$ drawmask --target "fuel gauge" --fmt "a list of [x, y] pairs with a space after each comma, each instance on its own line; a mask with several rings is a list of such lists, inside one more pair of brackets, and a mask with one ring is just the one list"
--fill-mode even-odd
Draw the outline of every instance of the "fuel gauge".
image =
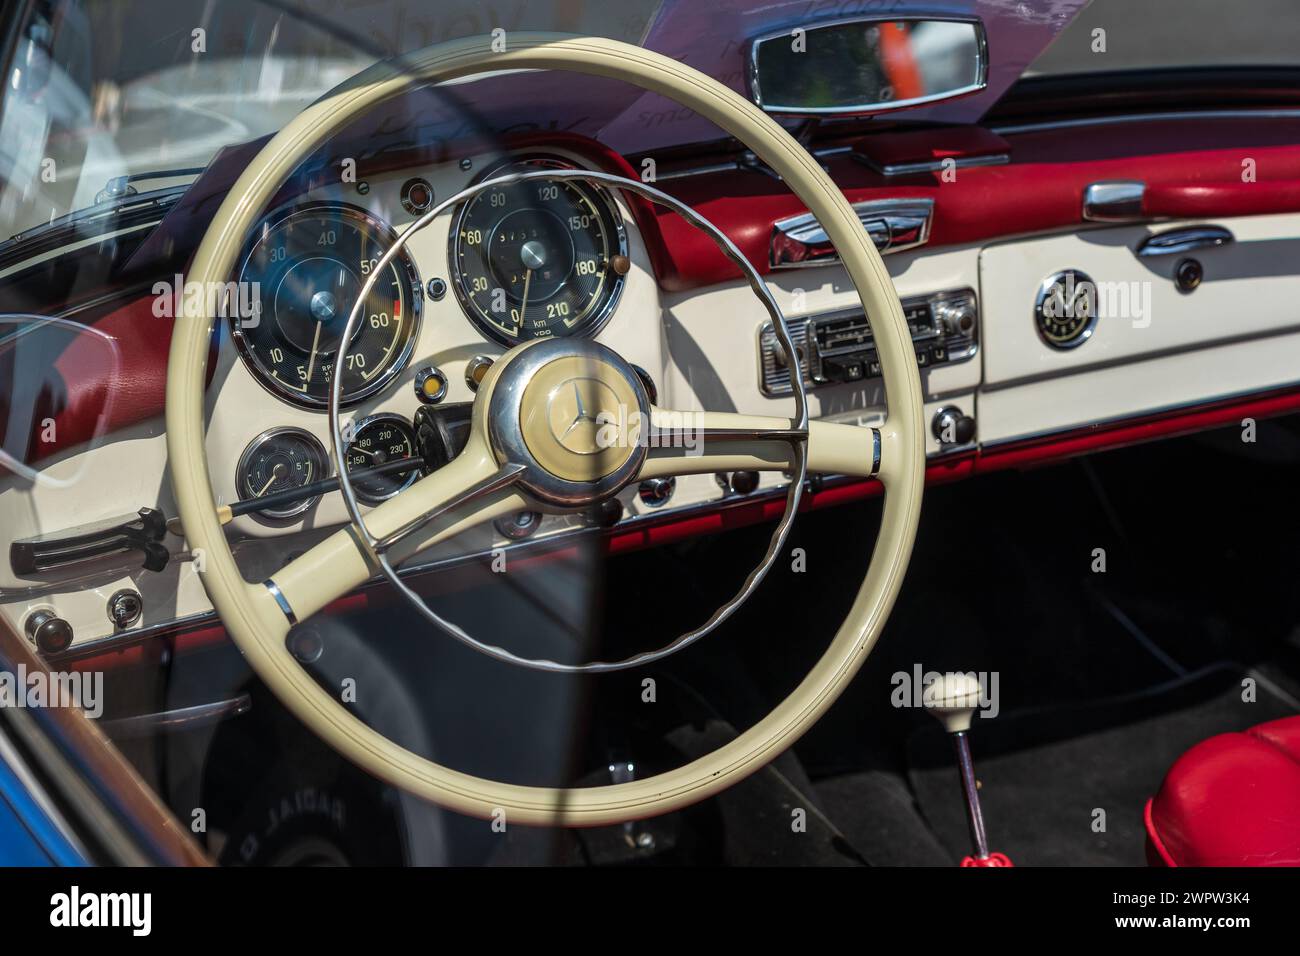
[[[242, 454], [237, 469], [236, 484], [241, 500], [256, 499], [302, 487], [327, 476], [328, 472], [326, 453], [319, 440], [303, 429], [283, 427], [266, 431], [253, 440]], [[265, 518], [284, 519], [294, 517], [306, 511], [319, 499], [318, 495], [276, 506], [257, 510], [257, 514]]]

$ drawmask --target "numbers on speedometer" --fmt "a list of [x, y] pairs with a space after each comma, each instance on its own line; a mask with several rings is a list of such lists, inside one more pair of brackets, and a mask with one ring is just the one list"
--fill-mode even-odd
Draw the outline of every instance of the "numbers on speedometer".
[[311, 204], [266, 219], [247, 249], [240, 274], [241, 297], [249, 299], [257, 309], [253, 318], [232, 318], [231, 331], [254, 376], [274, 393], [296, 404], [319, 408], [326, 405], [333, 375], [341, 374], [341, 403], [347, 405], [379, 390], [403, 367], [413, 344], [419, 317], [420, 285], [413, 263], [403, 254], [394, 259], [378, 277], [364, 304], [360, 324], [349, 346], [343, 370], [337, 370], [335, 360], [342, 333], [362, 287], [396, 237], [388, 227], [361, 210], [341, 204]]
[[[461, 206], [453, 232], [450, 251], [458, 299], [473, 322], [488, 336], [507, 345], [534, 338], [596, 333], [616, 305], [628, 267], [625, 230], [615, 205], [602, 188], [581, 181], [537, 179], [481, 191]], [[556, 161], [536, 159], [493, 170], [488, 177], [562, 166]]]

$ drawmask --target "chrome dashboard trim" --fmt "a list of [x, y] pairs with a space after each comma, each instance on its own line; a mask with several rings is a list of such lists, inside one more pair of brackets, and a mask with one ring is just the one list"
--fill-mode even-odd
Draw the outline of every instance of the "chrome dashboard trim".
[[[903, 176], [942, 171], [949, 159], [927, 160], [894, 164], [878, 164], [862, 153], [855, 153], [853, 158], [857, 161], [886, 177]], [[1010, 160], [1010, 153], [995, 153], [980, 156], [960, 157], [951, 157], [953, 167], [959, 169], [1001, 165], [1009, 164]]]
[[1229, 110], [1197, 110], [1181, 112], [1164, 112], [1140, 113], [1016, 124], [989, 126], [990, 131], [1000, 135], [1012, 135], [1061, 129], [1070, 129], [1117, 124], [1212, 119], [1300, 119], [1300, 109], [1233, 109]]
[[1145, 191], [1145, 182], [1138, 180], [1118, 180], [1091, 183], [1085, 188], [1082, 204], [1081, 216], [1083, 220], [1107, 223], [1127, 222], [1142, 219], [1142, 207]]
[[252, 708], [251, 697], [247, 692], [231, 699], [156, 712], [146, 713], [101, 722], [100, 726], [108, 734], [116, 739], [133, 739], [159, 732], [193, 730], [214, 724], [222, 720], [248, 713]]
[[263, 583], [272, 596], [291, 626], [296, 625], [298, 620], [290, 604], [273, 579], [267, 578]]
[[1138, 246], [1135, 254], [1141, 258], [1145, 258], [1184, 254], [1199, 249], [1219, 247], [1233, 243], [1235, 238], [1232, 232], [1224, 227], [1208, 225], [1177, 228], [1153, 234], [1142, 241]]
[[[882, 256], [920, 247], [928, 242], [933, 218], [934, 199], [927, 197], [868, 200], [852, 204], [855, 215]], [[841, 260], [832, 248], [828, 253], [808, 259], [792, 260], [784, 258], [778, 249], [778, 239], [808, 247], [826, 245], [829, 241], [824, 229], [812, 213], [804, 213], [778, 220], [773, 223], [769, 244], [769, 267], [775, 269], [818, 267], [837, 263]]]

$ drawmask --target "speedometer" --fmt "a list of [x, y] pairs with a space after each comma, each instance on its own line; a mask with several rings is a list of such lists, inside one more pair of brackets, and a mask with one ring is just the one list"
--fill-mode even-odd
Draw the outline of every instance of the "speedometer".
[[420, 282], [412, 262], [402, 253], [383, 270], [367, 298], [342, 370], [336, 368], [335, 358], [343, 331], [364, 284], [396, 237], [390, 228], [361, 210], [344, 204], [324, 203], [296, 207], [266, 220], [248, 246], [240, 273], [241, 295], [256, 307], [254, 317], [231, 318], [232, 334], [254, 376], [274, 393], [297, 404], [319, 408], [325, 407], [334, 375], [342, 376], [341, 403], [352, 403], [379, 390], [403, 367], [413, 344], [420, 311]]
[[[616, 206], [604, 189], [578, 180], [536, 179], [484, 190], [462, 204], [452, 235], [450, 252], [457, 296], [472, 321], [491, 338], [509, 346], [531, 338], [595, 333], [614, 311], [629, 265], [625, 230]], [[488, 177], [548, 168], [566, 168], [556, 160], [532, 159], [493, 170]]]

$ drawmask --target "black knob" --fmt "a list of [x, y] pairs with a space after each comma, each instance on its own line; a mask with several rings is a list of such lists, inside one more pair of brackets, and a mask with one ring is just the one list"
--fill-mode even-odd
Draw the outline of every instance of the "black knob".
[[41, 652], [48, 654], [58, 653], [67, 649], [72, 642], [73, 636], [72, 629], [68, 622], [48, 610], [41, 610], [33, 613], [27, 618], [24, 626], [28, 636]]
[[612, 527], [620, 521], [624, 514], [624, 504], [617, 498], [608, 498], [599, 505], [599, 522], [602, 527]]
[[737, 471], [732, 473], [730, 480], [730, 488], [735, 494], [748, 495], [757, 489], [760, 477], [758, 471]]
[[939, 409], [932, 422], [932, 433], [941, 445], [962, 445], [970, 443], [975, 438], [975, 420], [954, 406]]

